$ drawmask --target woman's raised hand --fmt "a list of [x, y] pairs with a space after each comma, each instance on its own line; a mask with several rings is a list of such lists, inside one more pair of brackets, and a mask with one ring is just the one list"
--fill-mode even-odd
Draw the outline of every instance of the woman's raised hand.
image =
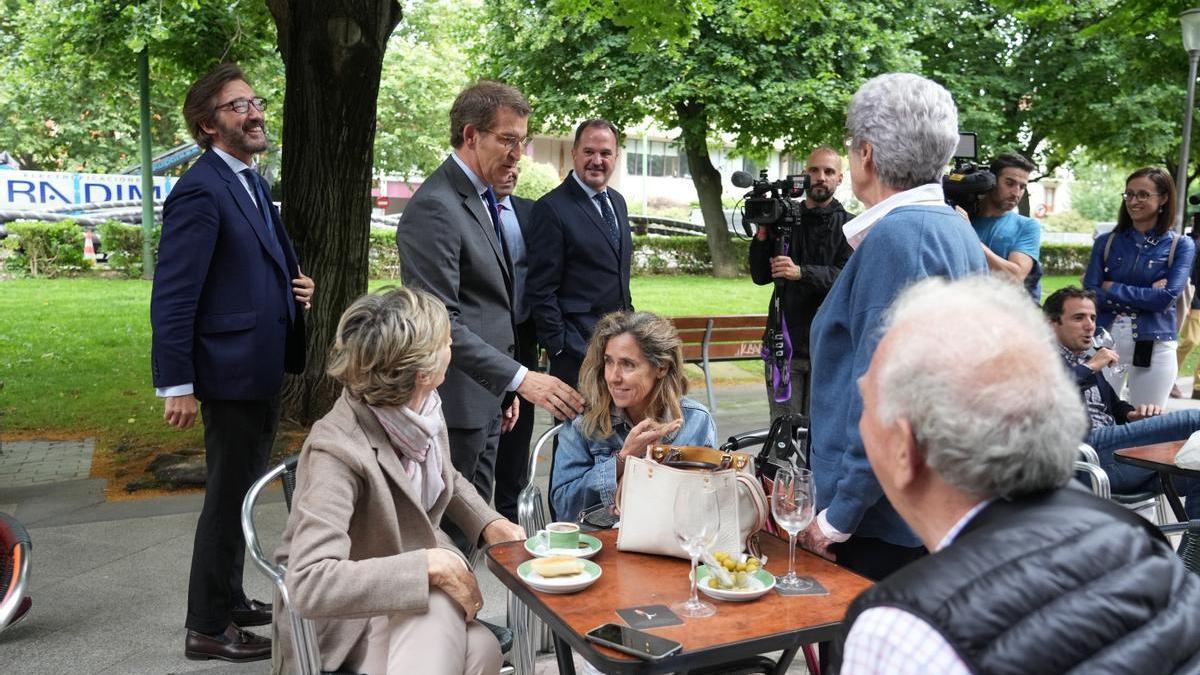
[[649, 446], [659, 441], [664, 437], [673, 433], [681, 427], [682, 419], [663, 424], [647, 417], [634, 426], [627, 436], [619, 455], [624, 458], [632, 456], [644, 456]]

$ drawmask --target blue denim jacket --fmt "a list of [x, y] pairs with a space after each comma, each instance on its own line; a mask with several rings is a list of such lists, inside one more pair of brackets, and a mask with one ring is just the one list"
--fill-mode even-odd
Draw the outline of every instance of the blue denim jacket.
[[[1089, 264], [1084, 277], [1084, 287], [1097, 293], [1098, 324], [1109, 328], [1119, 313], [1131, 316], [1134, 340], [1172, 341], [1176, 336], [1175, 299], [1183, 290], [1190, 275], [1195, 255], [1195, 245], [1191, 237], [1182, 237], [1177, 245], [1172, 266], [1168, 270], [1167, 265], [1172, 238], [1180, 236], [1173, 231], [1161, 236], [1144, 237], [1132, 227], [1100, 236], [1094, 242]], [[1104, 249], [1109, 237], [1115, 237], [1105, 263]], [[1168, 280], [1165, 288], [1153, 288], [1152, 283], [1164, 279]], [[1103, 281], [1114, 281], [1113, 285], [1106, 291], [1101, 288]]]
[[[617, 485], [616, 458], [631, 427], [623, 416], [613, 415], [613, 434], [604, 439], [589, 439], [583, 435], [581, 418], [577, 418], [560, 431], [550, 484], [551, 500], [556, 517], [560, 520], [576, 520], [582, 511], [602, 503], [607, 506], [614, 504]], [[712, 417], [702, 404], [686, 397], [681, 400], [683, 424], [674, 436], [664, 437], [664, 442], [681, 445], [715, 446], [716, 430]]]

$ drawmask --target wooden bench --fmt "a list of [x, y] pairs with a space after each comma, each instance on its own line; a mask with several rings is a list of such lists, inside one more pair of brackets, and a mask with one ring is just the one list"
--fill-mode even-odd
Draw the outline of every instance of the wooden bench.
[[710, 368], [710, 363], [726, 361], [761, 360], [762, 336], [766, 326], [767, 314], [748, 315], [700, 316], [675, 317], [671, 320], [683, 342], [683, 355], [685, 362], [699, 365], [704, 374], [709, 410], [715, 413], [715, 397]]

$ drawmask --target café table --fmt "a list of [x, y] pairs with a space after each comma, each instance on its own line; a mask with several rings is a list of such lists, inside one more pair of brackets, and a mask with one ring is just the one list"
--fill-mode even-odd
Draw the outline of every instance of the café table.
[[1171, 475], [1200, 479], [1200, 470], [1182, 468], [1175, 464], [1176, 454], [1186, 441], [1180, 440], [1169, 442], [1139, 446], [1117, 450], [1114, 454], [1115, 461], [1151, 470], [1157, 473], [1165, 496], [1177, 520], [1187, 523], [1188, 519], [1181, 499], [1171, 479]]
[[[518, 601], [551, 629], [561, 675], [574, 675], [571, 649], [604, 673], [643, 674], [687, 671], [737, 661], [768, 652], [784, 651], [775, 672], [784, 673], [800, 645], [836, 639], [847, 607], [856, 596], [871, 585], [871, 581], [797, 547], [796, 574], [813, 577], [830, 592], [826, 595], [781, 596], [773, 590], [760, 598], [746, 602], [727, 602], [700, 596], [718, 609], [714, 616], [698, 619], [683, 617], [683, 624], [646, 629], [650, 633], [682, 643], [681, 652], [657, 661], [644, 661], [587, 641], [583, 634], [604, 623], [624, 623], [615, 610], [657, 604], [670, 606], [689, 597], [689, 562], [685, 559], [616, 551], [616, 529], [593, 533], [602, 543], [602, 550], [591, 560], [601, 567], [601, 578], [584, 590], [570, 594], [546, 594], [530, 588], [518, 577], [517, 566], [532, 558], [520, 541], [490, 546], [486, 552], [487, 566]], [[765, 533], [759, 535], [768, 571], [781, 576], [788, 566], [787, 542]], [[517, 640], [518, 648], [530, 649], [529, 625], [515, 625], [514, 632], [526, 631]], [[517, 655], [518, 662], [532, 664], [532, 654]]]

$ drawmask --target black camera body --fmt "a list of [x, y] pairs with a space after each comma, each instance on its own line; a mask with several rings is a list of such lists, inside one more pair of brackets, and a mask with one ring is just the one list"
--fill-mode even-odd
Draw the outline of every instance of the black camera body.
[[972, 132], [960, 132], [960, 140], [955, 152], [953, 169], [941, 179], [946, 203], [953, 207], [961, 207], [972, 219], [977, 215], [983, 196], [995, 187], [997, 180], [995, 175], [985, 166], [975, 163], [977, 157], [976, 144], [976, 134]]
[[767, 180], [767, 170], [760, 171], [760, 177], [756, 180], [748, 173], [742, 171], [734, 172], [730, 180], [737, 187], [752, 189], [744, 198], [742, 217], [743, 228], [748, 237], [753, 236], [754, 232], [751, 225], [768, 225], [775, 239], [790, 237], [790, 227], [800, 222], [801, 204], [795, 200], [802, 198], [811, 185], [808, 174], [791, 175], [774, 182]]

